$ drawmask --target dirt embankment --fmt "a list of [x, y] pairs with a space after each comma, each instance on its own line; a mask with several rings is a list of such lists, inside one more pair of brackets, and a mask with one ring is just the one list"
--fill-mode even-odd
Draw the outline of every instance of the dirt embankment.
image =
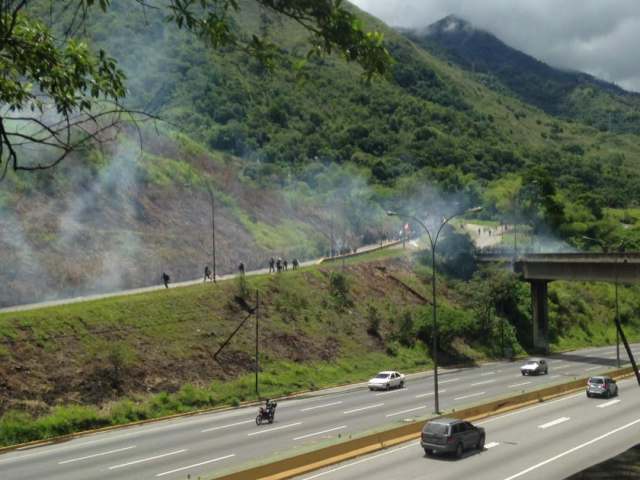
[[[389, 274], [401, 279], [415, 280], [407, 257], [347, 265], [344, 271], [345, 284], [336, 283], [331, 275], [342, 271], [339, 265], [252, 278], [243, 286], [238, 280], [103, 300], [25, 312], [0, 314], [0, 412], [16, 408], [42, 414], [55, 405], [72, 403], [101, 405], [122, 398], [163, 391], [174, 392], [187, 383], [204, 386], [233, 379], [254, 370], [254, 321], [251, 317], [220, 355], [214, 357], [215, 351], [247, 316], [233, 297], [244, 294], [248, 304], [254, 303], [255, 288], [260, 291], [260, 340], [263, 368], [268, 369], [269, 362], [332, 362], [373, 352], [384, 353], [402, 312], [410, 312], [425, 302], [399, 282], [389, 280]], [[377, 323], [376, 334], [371, 334], [372, 322]]]

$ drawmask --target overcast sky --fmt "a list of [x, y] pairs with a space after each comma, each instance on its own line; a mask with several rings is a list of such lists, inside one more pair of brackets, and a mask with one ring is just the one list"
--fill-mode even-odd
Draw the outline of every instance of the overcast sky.
[[493, 33], [507, 44], [550, 64], [558, 67], [583, 71], [615, 83], [629, 90], [640, 91], [640, 0], [351, 0], [356, 5], [383, 20], [392, 26], [421, 27], [429, 25], [450, 14], [456, 14], [477, 26]]

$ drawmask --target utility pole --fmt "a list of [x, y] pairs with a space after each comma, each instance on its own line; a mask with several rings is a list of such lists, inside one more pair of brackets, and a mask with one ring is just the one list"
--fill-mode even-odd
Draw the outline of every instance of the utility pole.
[[256, 318], [255, 335], [255, 386], [256, 396], [259, 400], [260, 397], [259, 392], [259, 321], [260, 317], [259, 312], [259, 292], [260, 291], [256, 290], [256, 301], [255, 314]]
[[216, 254], [215, 231], [215, 200], [212, 188], [210, 183], [207, 183], [207, 189], [210, 197], [211, 213], [212, 235], [212, 268], [213, 282], [216, 283]]

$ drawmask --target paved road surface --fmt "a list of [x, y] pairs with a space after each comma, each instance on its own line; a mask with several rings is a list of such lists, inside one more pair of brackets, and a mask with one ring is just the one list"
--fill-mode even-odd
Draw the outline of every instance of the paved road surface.
[[[357, 433], [400, 424], [406, 420], [427, 416], [433, 409], [432, 375], [428, 372], [410, 376], [404, 389], [387, 392], [369, 392], [364, 384], [321, 392], [311, 396], [279, 402], [274, 425], [255, 426], [256, 408], [250, 407], [166, 421], [88, 436], [64, 443], [0, 455], [0, 479], [28, 480], [171, 479], [195, 478], [199, 475], [207, 476], [249, 464], [257, 460], [290, 454]], [[603, 371], [614, 366], [615, 346], [573, 352], [551, 357], [549, 375], [536, 377], [522, 377], [519, 372], [520, 363], [499, 362], [478, 367], [446, 371], [440, 377], [441, 409], [458, 408], [484, 402], [496, 397]], [[593, 427], [579, 427], [585, 431], [600, 434], [622, 425], [627, 419], [600, 417], [618, 411], [630, 402], [633, 386], [625, 384], [621, 389], [622, 404], [584, 414], [580, 425], [594, 417]], [[535, 440], [541, 448], [540, 458], [546, 458], [552, 446], [539, 433], [529, 436], [507, 423], [498, 433], [491, 432], [487, 442], [503, 442], [494, 450], [508, 452], [512, 441], [521, 446]], [[549, 430], [549, 433], [572, 431], [580, 416], [572, 411], [562, 415], [572, 417], [572, 423]], [[521, 464], [509, 464], [515, 470], [534, 461], [538, 456], [523, 456]], [[423, 460], [415, 449], [407, 448], [406, 455], [419, 463]], [[469, 461], [477, 462], [494, 455], [493, 449]], [[540, 413], [540, 424], [555, 416]], [[562, 446], [575, 443], [577, 437], [571, 436]], [[438, 461], [434, 467], [449, 465], [446, 461]], [[640, 344], [634, 346], [634, 351], [640, 355]], [[381, 369], [393, 368], [393, 365], [381, 365]], [[383, 478], [401, 478], [394, 474]], [[586, 405], [594, 406], [597, 401]]]
[[459, 461], [449, 456], [426, 457], [418, 441], [413, 441], [400, 446], [299, 477], [304, 480], [351, 480], [356, 479], [379, 480], [399, 479], [408, 480], [420, 479], [439, 480], [449, 479], [498, 480], [561, 480], [588, 467], [619, 454], [640, 442], [640, 391], [634, 378], [619, 382], [620, 395], [613, 399], [588, 399], [583, 392], [475, 423], [486, 429], [486, 448], [481, 452], [468, 450]]

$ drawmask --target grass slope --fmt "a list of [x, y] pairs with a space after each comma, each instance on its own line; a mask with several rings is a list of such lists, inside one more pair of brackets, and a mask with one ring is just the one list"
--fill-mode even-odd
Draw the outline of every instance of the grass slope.
[[[429, 351], [422, 345], [430, 343], [429, 269], [422, 264], [421, 257], [399, 249], [377, 252], [343, 262], [268, 275], [185, 288], [180, 288], [23, 312], [0, 314], [0, 412], [0, 444], [8, 444], [201, 408], [228, 405], [254, 399], [254, 318], [249, 321], [215, 361], [214, 352], [246, 316], [234, 297], [240, 296], [251, 305], [258, 290], [260, 298], [260, 395], [271, 397], [348, 382], [364, 380], [380, 369], [422, 370], [431, 364]], [[500, 319], [496, 314], [488, 325], [469, 298], [469, 286], [456, 280], [443, 278], [438, 284], [441, 357], [443, 363], [471, 362], [494, 357], [498, 351]], [[557, 349], [609, 343], [615, 336], [610, 319], [612, 293], [608, 286], [555, 283], [550, 286], [550, 311], [553, 346]], [[518, 284], [514, 317], [504, 317], [507, 345], [517, 354], [524, 354], [522, 346], [530, 335], [529, 300], [526, 286]], [[634, 312], [640, 311], [637, 288], [621, 289], [622, 316], [630, 339], [639, 338], [640, 325]]]

